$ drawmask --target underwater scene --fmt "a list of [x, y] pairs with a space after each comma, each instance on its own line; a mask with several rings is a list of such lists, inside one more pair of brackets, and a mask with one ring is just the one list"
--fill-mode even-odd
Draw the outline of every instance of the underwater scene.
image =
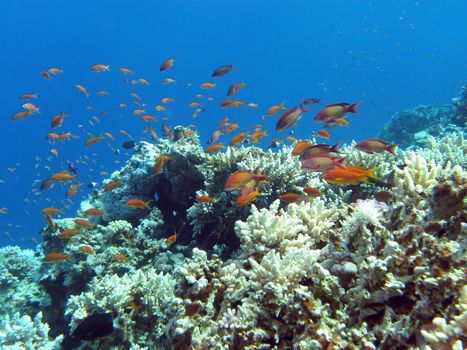
[[3, 1], [0, 7], [1, 78], [0, 237], [0, 350], [110, 349], [115, 350], [371, 350], [382, 349], [461, 350], [467, 346], [467, 169], [467, 139], [467, 1], [395, 0], [391, 1], [257, 0], [90, 1]]

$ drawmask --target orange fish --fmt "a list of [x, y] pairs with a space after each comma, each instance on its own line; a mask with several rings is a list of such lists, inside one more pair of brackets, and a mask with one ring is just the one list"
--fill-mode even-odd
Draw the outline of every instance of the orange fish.
[[146, 79], [140, 78], [137, 80], [142, 84], [146, 86], [149, 86], [150, 84]]
[[59, 235], [60, 238], [71, 238], [81, 233], [82, 232], [78, 229], [69, 229], [60, 232]]
[[340, 118], [344, 116], [347, 112], [353, 113], [357, 113], [356, 107], [363, 101], [352, 104], [346, 103], [341, 103], [331, 104], [324, 107], [318, 112], [314, 118], [314, 121], [319, 122], [326, 122]]
[[122, 181], [113, 181], [108, 183], [107, 183], [104, 187], [103, 191], [106, 192], [112, 191], [114, 189], [124, 184], [123, 183]]
[[395, 144], [391, 145], [387, 142], [380, 139], [371, 138], [373, 139], [368, 139], [357, 143], [355, 146], [358, 150], [368, 153], [372, 154], [373, 153], [381, 153], [385, 151], [387, 151], [392, 154], [394, 155], [395, 154], [395, 150], [398, 145]]
[[110, 66], [108, 65], [100, 64], [96, 64], [91, 67], [91, 71], [97, 72], [108, 71]]
[[19, 99], [24, 100], [34, 99], [38, 99], [38, 97], [37, 93], [26, 93], [21, 95], [20, 94]]
[[79, 250], [85, 253], [93, 253], [94, 251], [94, 249], [90, 246], [86, 245], [82, 245], [78, 247]]
[[87, 97], [89, 97], [89, 93], [87, 91], [82, 85], [77, 84], [75, 85], [78, 90]]
[[118, 69], [120, 72], [127, 75], [135, 73], [133, 72], [135, 71], [125, 68], [122, 67]]
[[229, 144], [231, 145], [229, 146], [235, 146], [239, 144], [245, 140], [248, 135], [248, 133], [247, 132], [243, 132], [238, 134], [232, 138]]
[[214, 203], [215, 201], [215, 199], [211, 197], [202, 195], [196, 197], [196, 201], [204, 203]]
[[175, 242], [177, 238], [177, 235], [175, 231], [174, 234], [170, 235], [172, 236], [167, 237], [166, 242], [166, 243], [170, 245], [171, 244]]
[[60, 127], [63, 123], [63, 122], [65, 115], [63, 109], [62, 112], [60, 114], [56, 115], [52, 118], [51, 124], [51, 128], [53, 128]]
[[47, 71], [50, 73], [54, 75], [60, 74], [64, 72], [63, 71], [62, 69], [53, 67], [54, 68], [51, 68]]
[[54, 148], [53, 147], [50, 151], [52, 155], [56, 156], [54, 157], [59, 157], [58, 150]]
[[78, 187], [82, 184], [79, 182], [70, 186], [70, 187], [66, 192], [65, 196], [67, 197], [65, 198], [69, 198], [75, 194], [76, 194]]
[[96, 144], [97, 142], [101, 140], [102, 136], [103, 135], [99, 135], [97, 136], [93, 136], [88, 138], [85, 142], [85, 146], [88, 146]]
[[206, 147], [205, 152], [211, 154], [209, 153], [214, 153], [225, 147], [223, 143], [218, 143], [220, 144], [213, 144]]
[[126, 203], [127, 206], [136, 209], [151, 209], [151, 207], [149, 205], [152, 200], [144, 201], [140, 199], [130, 199], [132, 200], [128, 200]]
[[315, 135], [323, 138], [328, 139], [330, 138], [330, 135], [328, 131], [324, 129], [322, 129], [317, 131], [317, 135]]
[[79, 218], [75, 218], [74, 222], [79, 226], [80, 226], [87, 229], [93, 229], [94, 226], [88, 221], [85, 219]]
[[322, 192], [317, 189], [310, 187], [306, 187], [302, 189], [307, 195], [317, 197], [322, 195]]
[[158, 105], [157, 105], [153, 108], [157, 111], [166, 111], [166, 108], [162, 106]]
[[291, 193], [286, 193], [280, 196], [279, 197], [280, 200], [288, 203], [292, 203], [296, 201], [301, 197], [303, 196], [303, 194]]
[[245, 206], [251, 204], [260, 194], [259, 190], [257, 187], [256, 189], [248, 193], [237, 198], [235, 202], [236, 206]]
[[238, 100], [229, 99], [222, 101], [220, 105], [221, 108], [232, 107], [239, 107], [244, 105], [245, 104], [243, 101], [239, 100]]
[[298, 140], [294, 137], [289, 135], [290, 136], [285, 137], [285, 140], [292, 143]]
[[65, 171], [61, 171], [63, 172], [56, 173], [51, 176], [50, 179], [57, 182], [63, 182], [70, 181], [74, 180], [75, 175], [71, 175]]
[[127, 105], [123, 103], [120, 103], [119, 105], [119, 109], [120, 107], [122, 109], [127, 107]]
[[334, 184], [340, 185], [351, 184], [357, 184], [363, 182], [368, 182], [369, 178], [380, 180], [380, 178], [375, 175], [376, 169], [377, 168], [367, 169], [357, 166], [353, 166], [347, 165], [345, 168], [337, 167], [325, 173], [323, 178], [328, 182]]
[[112, 259], [118, 262], [124, 262], [128, 260], [128, 257], [122, 254], [117, 253], [117, 254], [112, 255]]
[[162, 72], [167, 70], [173, 66], [174, 62], [174, 58], [172, 57], [164, 61], [160, 66], [160, 71]]
[[311, 143], [308, 141], [299, 141], [294, 147], [291, 154], [294, 155], [300, 155], [303, 151], [311, 146]]
[[270, 107], [269, 108], [267, 111], [267, 116], [271, 116], [275, 114], [282, 109], [285, 109], [285, 101], [278, 105], [274, 105]]
[[31, 113], [40, 113], [39, 108], [37, 107], [33, 104], [28, 102], [23, 104], [22, 107]]
[[211, 89], [215, 88], [216, 84], [214, 83], [209, 82], [205, 82], [200, 85], [200, 88], [205, 89]]
[[166, 97], [161, 99], [161, 103], [168, 104], [166, 103], [174, 102], [175, 100], [174, 98]]
[[48, 71], [41, 71], [40, 74], [43, 78], [49, 81], [51, 81], [51, 77]]
[[115, 139], [112, 134], [111, 134], [107, 132], [106, 133], [105, 131], [104, 136], [109, 139], [114, 141]]
[[41, 210], [40, 213], [41, 214], [45, 216], [50, 215], [62, 214], [62, 211], [58, 209], [52, 207], [48, 207]]
[[224, 134], [227, 134], [231, 132], [232, 131], [236, 130], [239, 126], [238, 124], [234, 123], [233, 123], [229, 125], [224, 129]]
[[156, 175], [160, 172], [161, 172], [162, 168], [165, 166], [166, 162], [170, 160], [170, 157], [166, 156], [158, 156], [155, 161], [153, 168]]
[[30, 111], [21, 111], [16, 113], [12, 116], [12, 120], [20, 120], [25, 118], [32, 114]]
[[48, 253], [44, 258], [44, 262], [49, 263], [55, 263], [62, 262], [68, 260], [69, 260], [69, 256], [65, 254], [59, 253]]
[[302, 113], [309, 111], [305, 109], [303, 105], [299, 105], [298, 107], [294, 107], [288, 110], [280, 115], [276, 125], [276, 131], [282, 131], [288, 128], [295, 126], [298, 121], [301, 117]]
[[136, 115], [141, 115], [145, 113], [145, 110], [143, 109], [137, 109], [133, 111], [133, 114]]
[[263, 182], [267, 180], [267, 175], [253, 172], [249, 171], [238, 171], [229, 176], [224, 185], [224, 191], [232, 191], [244, 186], [253, 180], [255, 183], [259, 183]]
[[264, 131], [258, 131], [254, 133], [250, 136], [250, 142], [253, 143], [258, 143], [259, 139], [269, 135]]
[[96, 216], [101, 215], [105, 212], [102, 210], [100, 210], [96, 208], [90, 208], [85, 211], [84, 212], [85, 215]]
[[227, 94], [227, 96], [232, 96], [236, 94], [239, 90], [245, 86], [246, 86], [246, 83], [244, 82], [241, 82], [237, 83], [232, 83], [229, 88]]
[[98, 91], [96, 94], [99, 96], [105, 96], [110, 94], [109, 92], [101, 90], [102, 91]]
[[189, 107], [194, 108], [199, 107], [201, 104], [197, 102], [191, 102], [189, 105]]
[[140, 119], [146, 122], [152, 122], [156, 120], [156, 118], [152, 116], [146, 115], [143, 116], [142, 115]]
[[56, 231], [56, 226], [51, 216], [49, 215], [47, 215], [45, 216], [48, 223], [49, 227], [53, 233], [54, 232]]

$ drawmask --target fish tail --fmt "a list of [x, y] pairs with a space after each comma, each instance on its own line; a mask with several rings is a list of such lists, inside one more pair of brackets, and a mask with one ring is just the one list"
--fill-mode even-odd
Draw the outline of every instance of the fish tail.
[[348, 112], [354, 113], [358, 113], [358, 110], [357, 112], [356, 107], [357, 107], [364, 101], [360, 101], [358, 102], [357, 102], [353, 104], [351, 104], [348, 108]]
[[375, 167], [376, 168], [372, 168], [368, 170], [368, 177], [378, 180], [382, 180], [381, 178], [376, 175], [376, 172], [377, 168]]
[[341, 141], [337, 143], [330, 148], [330, 152], [335, 153], [341, 153], [339, 149], [339, 146], [344, 142], [342, 141]]
[[146, 201], [145, 203], [145, 207], [149, 209], [151, 209], [150, 204], [150, 203], [154, 201], [154, 200], [151, 199], [151, 200]]
[[344, 158], [339, 159], [336, 164], [339, 167], [343, 168], [347, 168], [345, 162], [345, 161], [347, 157], [342, 157]]
[[392, 154], [395, 155], [395, 149], [396, 149], [398, 145], [396, 144], [391, 145], [387, 146], [386, 150]]

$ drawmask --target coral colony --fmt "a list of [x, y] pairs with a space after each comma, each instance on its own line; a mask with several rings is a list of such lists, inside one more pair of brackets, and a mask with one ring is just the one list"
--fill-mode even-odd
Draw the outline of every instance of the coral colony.
[[[462, 95], [449, 106], [438, 108], [423, 106], [396, 114], [384, 127], [379, 136], [389, 144], [376, 141], [333, 148], [352, 170], [345, 185], [340, 177], [316, 171], [314, 163], [302, 160], [300, 142], [266, 151], [252, 146], [228, 147], [221, 153], [205, 153], [197, 134], [175, 126], [171, 136], [154, 143], [136, 142], [133, 155], [120, 170], [113, 173], [83, 202], [75, 217], [51, 219], [41, 233], [43, 240], [34, 251], [9, 246], [0, 249], [1, 294], [3, 309], [1, 317], [0, 342], [2, 349], [298, 349], [463, 349], [467, 335], [466, 238], [466, 146], [462, 127], [465, 122], [467, 92], [465, 86]], [[372, 146], [381, 149], [379, 153], [363, 152], [359, 148]], [[397, 151], [387, 152], [390, 142], [401, 145]], [[326, 161], [335, 162], [335, 157], [327, 156]], [[338, 173], [343, 168], [333, 162]]]

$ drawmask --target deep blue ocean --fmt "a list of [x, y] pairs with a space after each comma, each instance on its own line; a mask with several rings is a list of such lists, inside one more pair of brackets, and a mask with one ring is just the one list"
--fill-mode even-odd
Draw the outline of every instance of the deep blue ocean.
[[[363, 101], [357, 114], [350, 116], [350, 126], [332, 129], [330, 142], [358, 140], [375, 136], [386, 121], [396, 112], [422, 104], [447, 105], [456, 96], [467, 77], [467, 1], [410, 0], [364, 1], [276, 1], [272, 0], [212, 1], [101, 0], [59, 1], [22, 0], [0, 2], [1, 130], [0, 207], [8, 210], [0, 216], [0, 245], [15, 244], [30, 248], [34, 244], [31, 238], [40, 239], [38, 232], [46, 223], [39, 211], [45, 207], [65, 208], [64, 216], [74, 217], [78, 203], [92, 191], [86, 185], [92, 182], [100, 184], [104, 178], [123, 165], [132, 153], [120, 145], [129, 138], [119, 132], [122, 128], [137, 140], [150, 138], [141, 132], [147, 124], [132, 113], [135, 107], [130, 93], [137, 93], [148, 106], [146, 114], [167, 118], [170, 126], [195, 124], [204, 145], [221, 119], [227, 117], [241, 126], [234, 133], [222, 137], [221, 141], [228, 142], [232, 136], [260, 123], [270, 134], [260, 145], [266, 149], [272, 138], [286, 138], [290, 131], [274, 132], [277, 116], [261, 119], [268, 107], [285, 101], [287, 107], [298, 105], [303, 98], [321, 98], [321, 104]], [[38, 182], [66, 168], [68, 160], [78, 168], [81, 187], [68, 204], [64, 194], [69, 185], [55, 187], [43, 192], [36, 191]], [[244, 80], [248, 85], [234, 97], [246, 102], [258, 104], [257, 108], [218, 108], [230, 84]], [[63, 111], [67, 115], [63, 124], [56, 132], [70, 132], [81, 137], [52, 145], [45, 140], [53, 116]], [[17, 97], [24, 93], [37, 93], [40, 99], [30, 101], [40, 108], [40, 113], [15, 122], [10, 117], [22, 109], [23, 102]], [[311, 120], [319, 108], [314, 106], [292, 130], [295, 138], [307, 138], [321, 127]], [[94, 146], [85, 147], [86, 132], [95, 136], [107, 131], [115, 137], [115, 141], [102, 140]], [[199, 102], [205, 111], [193, 120], [193, 109], [188, 106], [196, 93], [205, 95]], [[234, 64], [235, 70], [220, 78], [214, 80], [210, 75], [217, 66]], [[153, 108], [164, 97], [173, 97], [176, 101], [168, 105], [166, 113], [155, 112]], [[42, 78], [39, 73], [54, 67], [64, 70], [49, 81]], [[174, 67], [164, 72], [159, 71], [160, 64], [170, 57], [175, 57]], [[95, 73], [89, 69], [94, 64], [110, 65], [110, 72]], [[124, 78], [132, 79], [145, 78], [151, 85], [125, 83]], [[203, 90], [198, 87], [205, 82], [217, 82], [215, 90]], [[87, 98], [75, 88], [76, 83], [85, 86], [91, 95]], [[136, 72], [127, 78], [117, 70], [122, 66]], [[162, 80], [169, 77], [176, 79], [177, 84], [163, 85]], [[161, 120], [150, 124], [160, 134]], [[50, 148], [57, 148], [59, 157], [51, 155]], [[109, 92], [107, 96], [95, 95], [102, 90]], [[119, 103], [126, 103], [128, 108], [120, 109]], [[121, 150], [117, 156], [111, 148]]]

